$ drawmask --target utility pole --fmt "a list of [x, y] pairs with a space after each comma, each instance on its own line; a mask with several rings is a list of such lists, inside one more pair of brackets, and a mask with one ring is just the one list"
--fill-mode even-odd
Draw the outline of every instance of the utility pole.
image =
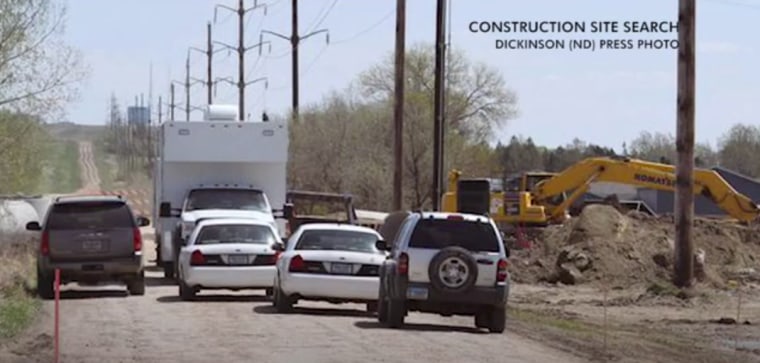
[[213, 55], [218, 52], [225, 49], [220, 49], [214, 50], [212, 36], [212, 26], [211, 22], [207, 22], [207, 45], [205, 50], [195, 47], [190, 47], [189, 50], [193, 50], [204, 54], [207, 58], [207, 70], [206, 79], [204, 80], [193, 78], [193, 81], [206, 84], [207, 92], [207, 104], [213, 104], [213, 90], [214, 82], [212, 69], [213, 61]]
[[185, 89], [185, 94], [186, 98], [185, 105], [186, 117], [186, 121], [190, 121], [190, 86], [191, 88], [190, 81], [190, 58], [188, 53], [186, 61], [186, 66]]
[[679, 26], [678, 72], [677, 119], [676, 144], [678, 158], [676, 172], [675, 227], [675, 285], [679, 287], [690, 287], [693, 283], [693, 247], [694, 185], [693, 174], [694, 170], [695, 108], [695, 22], [696, 0], [679, 0]]
[[321, 29], [313, 31], [303, 36], [299, 36], [298, 25], [298, 0], [292, 0], [292, 27], [291, 36], [286, 36], [279, 33], [267, 30], [262, 30], [262, 33], [268, 34], [290, 41], [292, 51], [292, 116], [294, 121], [298, 121], [299, 117], [299, 58], [298, 47], [301, 41], [306, 39], [314, 35], [322, 33], [326, 33], [326, 43], [329, 44], [329, 29]]
[[403, 175], [403, 133], [404, 89], [405, 79], [404, 75], [405, 55], [405, 46], [406, 0], [397, 0], [395, 52], [395, 94], [394, 117], [394, 164], [393, 187], [393, 208], [397, 211], [402, 209]]
[[175, 103], [175, 91], [174, 84], [173, 82], [170, 86], [170, 121], [175, 121], [174, 112], [176, 106]]
[[159, 125], [162, 121], [162, 98], [163, 97], [159, 96], [158, 101], [158, 123]]
[[[245, 76], [245, 52], [251, 49], [262, 46], [264, 41], [249, 47], [245, 46], [244, 32], [245, 16], [248, 12], [264, 7], [264, 15], [266, 15], [266, 4], [259, 5], [257, 0], [254, 0], [254, 6], [247, 9], [245, 7], [244, 0], [239, 0], [238, 8], [236, 9], [220, 4], [216, 5], [214, 19], [215, 23], [217, 18], [217, 9], [221, 8], [229, 10], [238, 14], [238, 46], [234, 47], [224, 43], [215, 42], [229, 49], [237, 51], [239, 60], [238, 69], [238, 80], [237, 84], [239, 91], [239, 113], [240, 121], [245, 121], [245, 89], [246, 85]], [[261, 49], [259, 49], [259, 55], [261, 55]]]
[[436, 31], [435, 70], [435, 75], [434, 86], [435, 90], [434, 109], [434, 138], [433, 143], [434, 147], [433, 156], [433, 211], [439, 211], [442, 193], [443, 177], [443, 161], [444, 157], [443, 142], [443, 134], [445, 103], [445, 69], [446, 41], [445, 37], [446, 33], [446, 0], [437, 0]]

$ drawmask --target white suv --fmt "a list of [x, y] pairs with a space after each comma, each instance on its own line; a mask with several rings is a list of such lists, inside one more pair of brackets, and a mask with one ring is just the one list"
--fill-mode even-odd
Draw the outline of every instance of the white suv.
[[[486, 216], [470, 214], [430, 212], [407, 213], [396, 231], [387, 232], [395, 237], [388, 241], [377, 241], [378, 249], [390, 251], [390, 256], [380, 268], [378, 320], [394, 328], [402, 326], [408, 311], [435, 313], [445, 316], [460, 315], [474, 316], [476, 327], [499, 333], [504, 332], [506, 320], [506, 305], [509, 293], [508, 251], [504, 245], [501, 234], [493, 220]], [[395, 218], [392, 214], [386, 221], [399, 217], [397, 212]]]

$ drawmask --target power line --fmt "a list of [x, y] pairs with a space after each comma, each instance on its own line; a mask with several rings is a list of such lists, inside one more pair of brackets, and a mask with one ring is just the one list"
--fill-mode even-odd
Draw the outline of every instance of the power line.
[[320, 33], [326, 33], [326, 42], [329, 43], [329, 31], [326, 29], [322, 29], [313, 31], [301, 36], [298, 30], [298, 0], [292, 0], [291, 13], [292, 11], [291, 24], [292, 28], [290, 36], [267, 30], [262, 30], [262, 34], [268, 34], [287, 40], [291, 43], [292, 53], [292, 68], [291, 72], [292, 76], [292, 115], [294, 120], [298, 121], [299, 91], [299, 72], [298, 63], [299, 59], [298, 54], [298, 47], [301, 41]]
[[331, 44], [335, 45], [352, 41], [361, 36], [375, 29], [384, 23], [391, 18], [396, 11], [395, 9], [392, 9], [387, 13], [379, 20], [368, 27], [349, 37], [342, 40], [335, 41], [331, 41]]
[[[219, 44], [238, 53], [238, 79], [237, 84], [239, 95], [239, 115], [240, 121], [245, 120], [245, 87], [250, 84], [259, 81], [246, 82], [245, 77], [245, 53], [249, 50], [259, 47], [259, 54], [261, 54], [261, 48], [264, 44], [270, 42], [265, 42], [260, 38], [260, 42], [251, 46], [246, 46], [245, 41], [245, 25], [246, 21], [245, 16], [248, 12], [253, 11], [260, 8], [264, 8], [264, 15], [266, 15], [267, 4], [260, 4], [255, 0], [253, 7], [245, 8], [244, 0], [239, 0], [237, 9], [220, 4], [216, 5], [214, 18], [216, 19], [217, 10], [221, 8], [238, 14], [238, 46], [235, 47], [222, 42], [215, 41], [214, 43]], [[235, 84], [227, 78], [220, 78], [219, 80]]]
[[327, 2], [325, 2], [327, 1], [323, 2], [322, 6], [317, 13], [317, 15], [312, 20], [309, 25], [304, 28], [309, 30], [317, 27], [313, 26], [316, 24], [324, 12], [329, 6]]
[[327, 10], [324, 14], [314, 26], [309, 30], [307, 31], [311, 31], [319, 27], [324, 21], [331, 12], [337, 3], [338, 0], [333, 0], [333, 1]]

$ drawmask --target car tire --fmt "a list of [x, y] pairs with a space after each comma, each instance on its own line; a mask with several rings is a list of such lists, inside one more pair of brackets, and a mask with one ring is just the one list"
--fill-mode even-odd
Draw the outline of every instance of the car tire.
[[506, 307], [499, 307], [497, 308], [493, 308], [490, 313], [489, 320], [488, 329], [490, 333], [503, 333], [505, 329], [506, 323]]
[[375, 313], [378, 311], [379, 305], [377, 302], [370, 302], [366, 303], [366, 311], [369, 313]]
[[[432, 259], [428, 268], [428, 272], [431, 285], [436, 290], [448, 293], [465, 293], [474, 287], [478, 276], [478, 267], [477, 263], [469, 251], [461, 247], [451, 246], [440, 250]], [[443, 278], [439, 272], [440, 265], [445, 261], [452, 258], [458, 259], [461, 263], [467, 267], [468, 272], [464, 282], [459, 286], [455, 288], [449, 287], [443, 282]]]
[[399, 328], [403, 327], [405, 318], [407, 314], [406, 308], [404, 300], [392, 299], [388, 299], [387, 310], [388, 317], [387, 322], [388, 326], [392, 328]]
[[131, 295], [140, 296], [145, 295], [145, 278], [144, 271], [141, 271], [135, 278], [127, 282], [127, 288], [130, 294]]
[[273, 289], [273, 305], [277, 313], [287, 313], [292, 312], [293, 308], [294, 301], [291, 297], [284, 294], [278, 286]]
[[378, 322], [384, 324], [388, 321], [388, 317], [387, 300], [384, 286], [381, 282], [379, 289], [378, 300], [377, 310]]
[[55, 293], [53, 284], [54, 284], [53, 278], [50, 273], [47, 273], [39, 269], [38, 268], [37, 275], [37, 292], [40, 298], [45, 300], [49, 300], [54, 298]]
[[[171, 255], [172, 260], [171, 267], [172, 267], [171, 274], [173, 274], [167, 278], [175, 277], [173, 278], [178, 278], [179, 275], [178, 270], [178, 258], [182, 245], [181, 230], [178, 226], [173, 232], [172, 243], [172, 257]], [[164, 269], [165, 273], [166, 276], [166, 269]]]
[[163, 262], [162, 265], [164, 278], [169, 279], [171, 279], [175, 277], [174, 272], [174, 264], [171, 262]]
[[196, 290], [188, 286], [187, 285], [184, 281], [180, 280], [178, 281], [178, 285], [179, 297], [184, 301], [191, 301], [195, 300], [196, 296]]
[[474, 317], [474, 321], [476, 328], [482, 329], [486, 329], [489, 327], [490, 321], [490, 316], [491, 316], [490, 312], [482, 311], [478, 311]]

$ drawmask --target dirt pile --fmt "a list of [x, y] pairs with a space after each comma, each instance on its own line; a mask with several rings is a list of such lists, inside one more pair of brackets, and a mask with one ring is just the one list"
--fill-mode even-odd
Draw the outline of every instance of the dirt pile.
[[[581, 214], [562, 225], [551, 226], [531, 234], [535, 237], [531, 249], [513, 251], [513, 279], [518, 282], [533, 283], [544, 281], [569, 284], [604, 283], [612, 287], [622, 287], [670, 280], [673, 262], [674, 230], [672, 217], [654, 217], [634, 212], [625, 215], [609, 205], [588, 205]], [[728, 221], [697, 218], [695, 222], [695, 263], [698, 276], [704, 281], [718, 287], [723, 287], [728, 280], [742, 278], [752, 279], [760, 269], [760, 226], [744, 226]]]

